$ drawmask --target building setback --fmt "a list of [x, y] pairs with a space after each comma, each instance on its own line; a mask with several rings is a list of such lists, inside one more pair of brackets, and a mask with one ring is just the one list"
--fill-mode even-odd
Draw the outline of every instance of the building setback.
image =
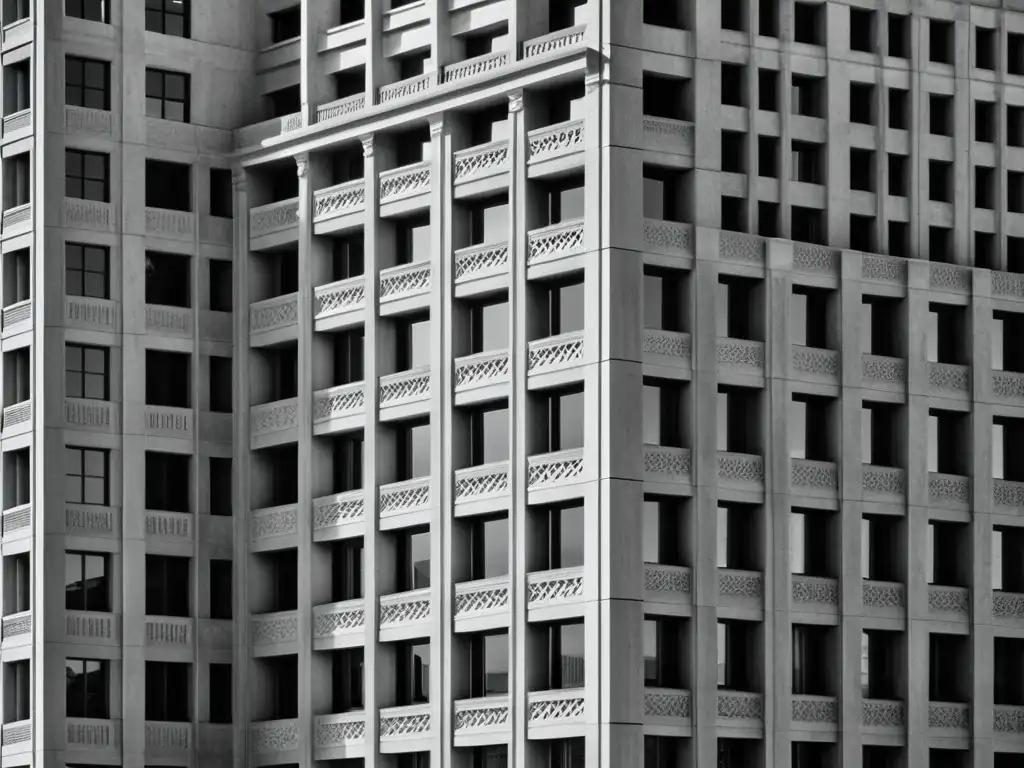
[[743, 0], [4, 0], [0, 9], [0, 269], [2, 412], [0, 767], [328, 768], [1015, 768], [1024, 764], [1024, 124], [1024, 5], [1017, 3]]

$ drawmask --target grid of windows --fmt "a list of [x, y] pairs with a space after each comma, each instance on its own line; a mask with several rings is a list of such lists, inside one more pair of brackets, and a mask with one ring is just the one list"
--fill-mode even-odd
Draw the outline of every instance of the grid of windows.
[[191, 0], [146, 0], [145, 26], [147, 31], [181, 37], [190, 37], [190, 12]]
[[66, 503], [97, 505], [105, 506], [109, 504], [109, 452], [105, 450], [75, 447], [65, 447], [65, 499]]
[[67, 56], [65, 60], [65, 101], [66, 105], [91, 109], [110, 110], [110, 62], [74, 56]]
[[147, 117], [160, 118], [173, 121], [189, 122], [189, 101], [190, 79], [189, 74], [146, 68], [146, 111]]
[[105, 153], [69, 149], [65, 151], [65, 197], [102, 202], [109, 202], [109, 155]]

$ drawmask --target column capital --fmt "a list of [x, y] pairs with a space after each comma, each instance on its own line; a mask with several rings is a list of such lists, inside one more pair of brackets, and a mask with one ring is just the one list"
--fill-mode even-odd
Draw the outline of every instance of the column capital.
[[369, 134], [359, 137], [362, 145], [364, 158], [368, 158], [373, 157], [374, 151], [374, 134]]
[[445, 121], [444, 115], [440, 114], [431, 118], [429, 122], [430, 130], [430, 136], [434, 138], [440, 135], [444, 129]]
[[305, 178], [307, 174], [309, 161], [308, 159], [308, 155], [303, 154], [296, 157], [296, 166], [297, 176], [300, 178]]
[[591, 93], [603, 83], [603, 75], [599, 72], [594, 72], [586, 74], [585, 78], [585, 87], [587, 93]]
[[231, 168], [231, 173], [232, 185], [236, 188], [243, 187], [245, 184], [247, 175], [245, 169], [240, 166]]
[[512, 114], [522, 111], [524, 104], [524, 92], [519, 90], [508, 94], [508, 105], [509, 113]]

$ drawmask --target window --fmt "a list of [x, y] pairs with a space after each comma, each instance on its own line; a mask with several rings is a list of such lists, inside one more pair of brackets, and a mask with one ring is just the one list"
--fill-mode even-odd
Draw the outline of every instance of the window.
[[646, 687], [672, 688], [679, 689], [684, 687], [681, 661], [685, 654], [683, 635], [683, 623], [678, 619], [667, 617], [645, 617], [643, 623], [644, 683]]
[[66, 716], [72, 718], [109, 719], [109, 673], [107, 661], [67, 658], [66, 663]]
[[395, 653], [396, 679], [396, 704], [400, 706], [429, 702], [430, 645], [426, 642], [405, 642], [397, 644]]
[[496, 516], [474, 516], [468, 519], [466, 525], [469, 532], [470, 576], [473, 581], [507, 575], [509, 571], [509, 523], [507, 515]]
[[[271, 43], [275, 44], [301, 37], [301, 5], [296, 5], [268, 15], [271, 25]], [[392, 0], [392, 8], [398, 4]]]
[[763, 68], [758, 70], [758, 109], [765, 111], [778, 112], [779, 82], [779, 74], [778, 70], [768, 69]]
[[549, 690], [580, 688], [585, 686], [585, 626], [582, 620], [575, 620], [545, 625], [541, 625], [540, 629], [546, 634], [547, 662], [546, 679], [536, 680], [540, 686]]
[[850, 96], [849, 101], [851, 122], [870, 125], [875, 125], [875, 86], [869, 83], [851, 82], [850, 87]]
[[209, 408], [211, 412], [232, 413], [232, 358], [212, 355], [208, 358], [209, 370]]
[[895, 88], [888, 88], [889, 112], [889, 127], [893, 129], [906, 130], [909, 125], [910, 104], [909, 91], [905, 89]]
[[400, 591], [408, 591], [426, 588], [430, 586], [431, 569], [431, 541], [430, 532], [426, 527], [405, 529], [399, 534], [397, 543], [398, 575], [397, 585]]
[[105, 506], [109, 504], [108, 487], [109, 461], [109, 452], [105, 450], [71, 447], [66, 447], [65, 452], [65, 501], [70, 504], [85, 504]]
[[147, 31], [181, 37], [190, 37], [190, 6], [191, 0], [146, 0], [146, 9], [145, 26]]
[[875, 40], [875, 10], [850, 7], [850, 51], [874, 52]]
[[509, 430], [508, 407], [497, 407], [491, 405], [473, 410], [469, 413], [470, 466], [477, 466], [508, 460], [509, 448], [508, 436]]
[[210, 572], [209, 578], [210, 618], [215, 619], [230, 620], [233, 614], [232, 565], [231, 560], [211, 559], [209, 564]]
[[147, 661], [145, 671], [145, 717], [146, 721], [183, 722], [189, 720], [190, 679], [191, 675], [190, 664], [181, 663]]
[[65, 7], [65, 15], [69, 17], [98, 22], [103, 23], [110, 23], [109, 13], [110, 11], [110, 0], [66, 0]]
[[65, 105], [91, 109], [110, 110], [110, 66], [109, 62], [72, 56], [67, 56], [65, 62]]
[[995, 41], [996, 29], [979, 26], [975, 28], [975, 65], [978, 69], [991, 70], [995, 70]]
[[683, 514], [680, 501], [672, 497], [645, 496], [643, 504], [642, 543], [642, 555], [644, 562], [676, 566], [684, 565], [683, 532]]
[[953, 136], [953, 95], [929, 94], [929, 120], [930, 133], [934, 135]]
[[105, 299], [109, 298], [109, 251], [107, 247], [69, 242], [65, 244], [65, 290], [68, 295]]
[[335, 651], [330, 654], [331, 662], [331, 677], [332, 689], [331, 694], [332, 712], [339, 713], [361, 710], [365, 707], [363, 690], [364, 670], [364, 648], [349, 648]]
[[209, 286], [209, 307], [210, 311], [227, 312], [232, 312], [233, 301], [232, 262], [211, 258], [208, 262]]
[[331, 600], [336, 602], [359, 599], [363, 598], [364, 563], [363, 556], [363, 545], [361, 537], [333, 542], [331, 546]]
[[794, 16], [794, 42], [814, 45], [823, 45], [825, 34], [825, 3], [798, 2], [794, 3]]
[[1007, 70], [1009, 75], [1020, 75], [1024, 74], [1024, 34], [1010, 32], [1007, 36]]
[[953, 22], [945, 20], [929, 19], [929, 60], [932, 62], [952, 65], [953, 61], [953, 41], [954, 31]]
[[145, 304], [182, 307], [187, 308], [191, 306], [191, 270], [190, 257], [184, 254], [146, 251], [145, 256]]
[[585, 514], [583, 506], [566, 505], [562, 507], [544, 508], [540, 513], [543, 523], [543, 540], [537, 541], [538, 547], [543, 547], [544, 562], [538, 564], [545, 570], [576, 567], [584, 565], [584, 528]]
[[31, 719], [30, 698], [31, 672], [29, 660], [23, 660], [4, 664], [3, 679], [4, 695], [3, 718], [5, 724]]
[[109, 154], [68, 149], [65, 152], [65, 196], [71, 198], [109, 202]]
[[187, 74], [148, 68], [146, 68], [146, 116], [181, 122], [189, 122], [189, 98], [190, 76]]
[[721, 105], [745, 106], [745, 67], [741, 65], [722, 62], [721, 67]]
[[108, 577], [108, 558], [104, 554], [80, 552], [67, 552], [65, 558], [66, 610], [108, 612], [110, 608]]
[[907, 14], [889, 13], [888, 18], [888, 32], [889, 46], [888, 55], [897, 58], [909, 58], [910, 44], [910, 18]]
[[333, 462], [334, 488], [336, 492], [342, 493], [363, 488], [363, 469], [364, 441], [361, 432], [348, 435], [343, 435], [333, 441]]
[[186, 557], [178, 557], [154, 555], [146, 555], [146, 614], [151, 615], [184, 617], [190, 615], [189, 605], [190, 599], [190, 559]]
[[987, 143], [991, 143], [995, 141], [995, 134], [996, 116], [995, 103], [989, 101], [975, 100], [975, 141]]
[[490, 634], [476, 634], [471, 636], [469, 645], [471, 694], [474, 698], [508, 693], [509, 651], [509, 636], [507, 632]]
[[685, 742], [684, 737], [658, 736], [644, 735], [644, 751], [643, 768], [674, 768], [684, 764]]
[[832, 693], [830, 682], [829, 650], [831, 631], [829, 627], [793, 624], [792, 629], [792, 690], [795, 695], [807, 695], [826, 696]]
[[210, 187], [209, 212], [211, 216], [226, 218], [233, 218], [233, 203], [231, 170], [223, 168], [210, 168]]
[[190, 509], [189, 489], [190, 485], [190, 467], [191, 455], [145, 451], [145, 499], [146, 509], [187, 513]]
[[232, 459], [228, 457], [209, 457], [209, 511], [211, 515], [232, 516]]
[[109, 352], [108, 348], [73, 344], [67, 344], [65, 348], [65, 397], [99, 400], [108, 400]]
[[210, 723], [227, 724], [232, 723], [232, 664], [218, 663], [210, 663], [209, 668], [210, 712], [209, 717]]

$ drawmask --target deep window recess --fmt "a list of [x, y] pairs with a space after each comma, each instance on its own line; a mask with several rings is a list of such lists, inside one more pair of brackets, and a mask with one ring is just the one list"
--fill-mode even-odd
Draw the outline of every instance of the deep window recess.
[[146, 73], [146, 117], [182, 122], [189, 122], [189, 101], [190, 75], [183, 73], [147, 68]]
[[109, 251], [106, 247], [74, 243], [65, 243], [65, 290], [67, 295], [106, 299], [109, 293]]
[[108, 488], [109, 456], [108, 451], [88, 448], [65, 447], [65, 502], [72, 504], [87, 504], [105, 506], [109, 504]]
[[67, 56], [65, 62], [65, 105], [100, 110], [110, 110], [110, 62], [72, 56]]
[[65, 197], [89, 200], [109, 203], [109, 154], [68, 149], [65, 152]]
[[147, 661], [145, 671], [145, 717], [146, 721], [183, 722], [189, 720], [189, 710], [191, 665], [182, 663]]
[[66, 610], [101, 612], [108, 612], [110, 608], [108, 578], [108, 558], [105, 554], [82, 552], [67, 552], [65, 556]]

